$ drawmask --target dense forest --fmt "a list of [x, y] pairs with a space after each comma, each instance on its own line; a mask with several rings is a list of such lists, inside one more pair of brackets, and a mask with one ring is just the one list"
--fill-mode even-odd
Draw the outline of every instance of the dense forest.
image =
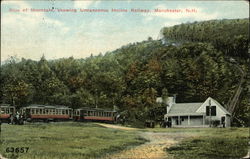
[[66, 105], [73, 108], [86, 107], [94, 107], [115, 109], [125, 115], [129, 121], [138, 122], [142, 122], [148, 119], [152, 119], [163, 118], [165, 108], [156, 104], [156, 97], [177, 95], [177, 102], [202, 102], [210, 96], [214, 98], [227, 108], [229, 102], [234, 95], [242, 75], [238, 67], [246, 73], [244, 77], [243, 88], [238, 101], [237, 106], [233, 114], [234, 118], [234, 124], [240, 126], [247, 126], [250, 113], [249, 104], [249, 69], [249, 54], [248, 19], [237, 19], [233, 20], [215, 20], [183, 24], [161, 29], [162, 39], [158, 40], [154, 40], [150, 37], [144, 41], [126, 45], [116, 50], [83, 59], [65, 58], [54, 60], [47, 60], [44, 56], [38, 61], [23, 58], [19, 60], [14, 57], [12, 57], [1, 66], [1, 92], [0, 101], [3, 103], [9, 103], [19, 107], [28, 105], [32, 103], [58, 105]]

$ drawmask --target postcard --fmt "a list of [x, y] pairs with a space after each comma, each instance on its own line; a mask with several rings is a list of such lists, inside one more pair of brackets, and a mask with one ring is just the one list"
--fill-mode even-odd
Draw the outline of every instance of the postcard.
[[249, 39], [249, 1], [204, 1], [192, 0], [188, 1], [112, 0], [38, 0], [2, 0], [1, 5], [1, 17], [0, 124], [0, 159], [7, 159], [186, 159], [210, 159], [249, 158], [250, 152], [249, 132], [250, 102], [250, 62]]

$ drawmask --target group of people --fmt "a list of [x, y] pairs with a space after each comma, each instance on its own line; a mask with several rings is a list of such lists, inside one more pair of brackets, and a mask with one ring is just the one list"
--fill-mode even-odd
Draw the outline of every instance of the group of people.
[[22, 115], [18, 112], [15, 114], [10, 114], [10, 117], [9, 124], [13, 124], [22, 125], [24, 123], [23, 116], [24, 115]]

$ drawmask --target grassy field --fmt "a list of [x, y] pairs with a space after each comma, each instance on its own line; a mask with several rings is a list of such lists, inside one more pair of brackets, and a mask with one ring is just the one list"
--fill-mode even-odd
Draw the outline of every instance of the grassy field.
[[[164, 131], [175, 132], [181, 132], [184, 134], [188, 134], [190, 133], [195, 136], [186, 139], [179, 143], [179, 144], [166, 149], [167, 153], [171, 155], [176, 159], [184, 159], [182, 158], [191, 159], [230, 159], [241, 158], [246, 155], [249, 148], [248, 146], [249, 136], [249, 129], [247, 128], [199, 128], [194, 128], [190, 129], [169, 129]], [[153, 130], [157, 132], [163, 131], [160, 129]]]
[[[62, 159], [75, 158], [73, 159], [95, 158], [107, 155], [110, 153], [113, 153], [126, 148], [131, 145], [135, 145], [140, 144], [145, 142], [145, 140], [137, 137], [136, 132], [104, 128], [90, 123], [78, 123], [68, 122], [64, 123], [36, 123], [25, 125], [12, 125], [2, 124], [1, 145], [0, 153], [4, 156], [9, 158], [34, 159]], [[24, 147], [29, 147], [28, 153], [6, 153], [6, 148], [9, 147], [19, 148]]]
[[[72, 158], [77, 159], [102, 158], [111, 154], [115, 154], [129, 147], [144, 143], [147, 140], [138, 137], [138, 134], [145, 135], [151, 135], [150, 139], [151, 147], [162, 148], [157, 143], [161, 141], [166, 141], [167, 144], [168, 140], [177, 141], [181, 141], [176, 145], [172, 145], [164, 150], [169, 157], [177, 159], [189, 158], [192, 159], [207, 159], [240, 158], [247, 154], [249, 135], [249, 128], [170, 128], [172, 129], [159, 128], [133, 129], [129, 131], [125, 129], [121, 130], [109, 128], [105, 128], [93, 123], [63, 122], [65, 123], [35, 123], [24, 125], [13, 125], [3, 124], [2, 128], [0, 153], [9, 159], [13, 158], [30, 159], [65, 159]], [[7, 153], [5, 149], [9, 147], [19, 148], [24, 147], [29, 147], [28, 153]], [[140, 155], [152, 153], [151, 149], [146, 149], [150, 152], [143, 151]]]

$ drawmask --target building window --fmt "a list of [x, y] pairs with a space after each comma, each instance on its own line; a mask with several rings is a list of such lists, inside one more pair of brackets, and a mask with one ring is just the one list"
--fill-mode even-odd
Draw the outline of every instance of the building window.
[[[216, 116], [216, 106], [211, 106], [211, 116]], [[210, 113], [209, 106], [206, 106], [206, 116], [210, 116]]]

